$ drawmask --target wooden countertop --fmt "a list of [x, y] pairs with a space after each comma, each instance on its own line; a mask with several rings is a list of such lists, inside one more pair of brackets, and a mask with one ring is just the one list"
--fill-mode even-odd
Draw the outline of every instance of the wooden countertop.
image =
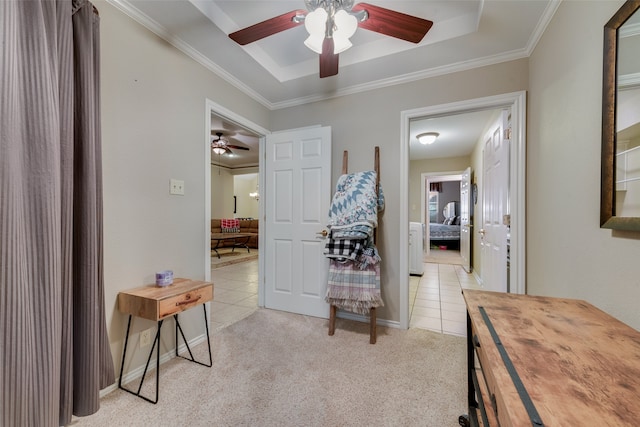
[[640, 333], [585, 301], [470, 290], [463, 291], [472, 325], [486, 356], [483, 372], [494, 382], [499, 422], [502, 427], [531, 425], [528, 415], [478, 308], [483, 306], [545, 426], [640, 426]]

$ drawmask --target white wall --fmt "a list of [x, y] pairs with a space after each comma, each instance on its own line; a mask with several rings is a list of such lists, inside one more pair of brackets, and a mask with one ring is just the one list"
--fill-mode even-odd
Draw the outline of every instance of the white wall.
[[248, 195], [253, 192], [258, 192], [258, 174], [246, 174], [244, 175], [234, 175], [234, 195], [236, 196], [237, 204], [237, 209], [235, 217], [240, 218], [259, 218], [259, 202]]
[[234, 176], [225, 168], [221, 168], [217, 166], [211, 165], [211, 218], [221, 219], [222, 218], [234, 218], [234, 202], [233, 198], [234, 194]]
[[382, 259], [381, 268], [381, 284], [385, 307], [379, 310], [379, 318], [399, 322], [400, 312], [399, 265], [409, 261], [399, 259], [399, 235], [409, 230], [400, 230], [400, 213], [398, 208], [400, 201], [400, 172], [409, 174], [408, 164], [400, 166], [400, 142], [401, 111], [500, 94], [526, 90], [528, 78], [528, 59], [523, 59], [467, 71], [440, 76], [400, 85], [272, 112], [272, 131], [320, 124], [332, 126], [333, 156], [333, 182], [337, 181], [340, 173], [343, 150], [349, 150], [349, 169], [353, 171], [370, 169], [373, 165], [374, 145], [380, 146], [381, 162], [381, 182], [384, 189], [387, 207], [380, 220], [379, 247]]
[[640, 276], [636, 267], [640, 254], [640, 234], [607, 230], [599, 228], [603, 27], [624, 1], [596, 1], [587, 3], [563, 1], [530, 59], [527, 176], [527, 287], [530, 294], [584, 299], [635, 328], [640, 330]]
[[[264, 127], [268, 126], [269, 111], [198, 64], [105, 2], [100, 0], [94, 2], [101, 15], [101, 71], [104, 202], [104, 241], [106, 321], [115, 365], [118, 374], [127, 318], [117, 310], [117, 295], [119, 291], [154, 282], [154, 272], [163, 269], [173, 269], [176, 277], [203, 279], [205, 274], [205, 249], [208, 239], [205, 227], [205, 155], [208, 146], [206, 130], [205, 98], [209, 99]], [[144, 363], [148, 349], [138, 350], [136, 333], [155, 324], [135, 318], [132, 328], [134, 335], [130, 347], [135, 360], [124, 368], [129, 371]], [[193, 310], [186, 313], [181, 322], [188, 336], [204, 333], [201, 311]], [[169, 182], [171, 178], [185, 180], [185, 196], [169, 196]], [[165, 327], [163, 340], [172, 348], [173, 327]]]

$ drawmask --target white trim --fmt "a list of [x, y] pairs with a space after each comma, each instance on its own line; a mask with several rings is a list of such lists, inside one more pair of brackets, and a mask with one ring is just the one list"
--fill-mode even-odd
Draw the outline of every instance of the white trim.
[[182, 40], [174, 36], [165, 28], [157, 22], [147, 16], [126, 0], [105, 0], [109, 3], [146, 28], [184, 53], [189, 57], [270, 110], [277, 110], [335, 98], [429, 78], [525, 58], [531, 55], [547, 26], [553, 17], [562, 0], [552, 0], [546, 9], [526, 47], [524, 48], [439, 67], [435, 67], [385, 79], [354, 85], [329, 93], [318, 94], [276, 102], [271, 102], [264, 97]]
[[[259, 135], [260, 139], [259, 147], [258, 176], [258, 185], [263, 196], [258, 200], [260, 221], [264, 224], [264, 209], [263, 200], [268, 191], [265, 184], [264, 177], [264, 172], [261, 166], [264, 158], [264, 136], [272, 132], [255, 123], [216, 103], [209, 99], [205, 99], [205, 105], [204, 148], [206, 152], [204, 156], [205, 164], [205, 195], [205, 215], [204, 230], [203, 234], [205, 242], [204, 250], [205, 258], [205, 280], [210, 281], [211, 275], [211, 250], [210, 246], [211, 216], [211, 153], [210, 147], [211, 115], [213, 114], [236, 124], [246, 129]], [[264, 266], [263, 262], [264, 256], [264, 227], [259, 227], [258, 243], [259, 259], [259, 273], [258, 306], [264, 306]]]
[[401, 113], [400, 156], [400, 261], [399, 270], [400, 302], [400, 327], [406, 330], [409, 326], [409, 266], [408, 247], [409, 229], [408, 200], [409, 150], [409, 124], [412, 119], [484, 109], [510, 107], [512, 118], [512, 146], [510, 162], [514, 167], [510, 168], [511, 226], [511, 263], [510, 267], [512, 288], [514, 293], [524, 294], [526, 290], [525, 261], [526, 240], [525, 229], [526, 220], [525, 199], [526, 155], [526, 91], [511, 93], [403, 111]]

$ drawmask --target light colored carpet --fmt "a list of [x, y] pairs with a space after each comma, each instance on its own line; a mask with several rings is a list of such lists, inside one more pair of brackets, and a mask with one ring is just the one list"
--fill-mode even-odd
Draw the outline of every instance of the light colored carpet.
[[[246, 318], [212, 334], [214, 364], [212, 368], [203, 367], [182, 359], [173, 359], [160, 367], [160, 400], [156, 406], [121, 390], [115, 391], [102, 398], [100, 411], [95, 415], [75, 419], [74, 425], [83, 426], [334, 426], [408, 426], [435, 427], [458, 426], [458, 416], [466, 411], [466, 354], [464, 338], [418, 329], [402, 330], [378, 326], [378, 339], [375, 345], [369, 344], [368, 324], [338, 318], [334, 337], [327, 336], [328, 320], [264, 309], [260, 309]], [[155, 371], [145, 381], [144, 389], [153, 396]], [[197, 346], [193, 352], [198, 360], [207, 356], [205, 343]]]
[[247, 261], [258, 259], [258, 249], [250, 249], [250, 252], [243, 248], [237, 248], [232, 252], [232, 248], [217, 249], [220, 254], [220, 259], [212, 249], [211, 254], [211, 268], [214, 269], [222, 267]]

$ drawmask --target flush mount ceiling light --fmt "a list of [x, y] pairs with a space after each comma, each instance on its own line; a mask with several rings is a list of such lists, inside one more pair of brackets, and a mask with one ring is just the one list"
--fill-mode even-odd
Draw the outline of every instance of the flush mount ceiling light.
[[438, 138], [439, 134], [438, 132], [428, 132], [417, 135], [416, 137], [421, 144], [425, 145], [429, 145], [435, 142], [436, 139]]

